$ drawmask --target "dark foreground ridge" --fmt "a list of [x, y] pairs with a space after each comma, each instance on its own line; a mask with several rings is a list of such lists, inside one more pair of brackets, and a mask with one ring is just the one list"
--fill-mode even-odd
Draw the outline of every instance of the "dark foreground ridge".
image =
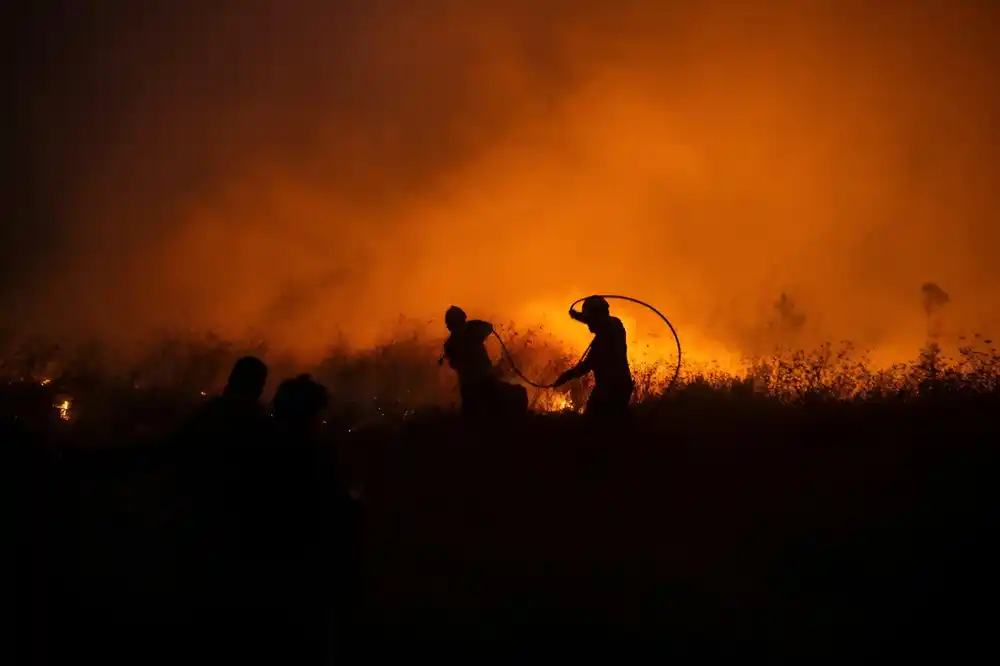
[[997, 490], [1000, 395], [995, 389], [928, 380], [911, 393], [842, 402], [818, 395], [791, 405], [740, 389], [718, 390], [699, 384], [633, 408], [629, 424], [600, 430], [577, 415], [536, 415], [482, 429], [444, 413], [419, 414], [391, 428], [338, 429], [314, 420], [327, 400], [324, 388], [302, 377], [281, 385], [272, 416], [251, 398], [208, 408], [168, 435], [143, 437], [29, 429], [23, 421], [7, 422], [3, 445], [18, 562], [13, 572], [14, 615], [31, 629], [18, 633], [38, 663], [242, 662], [271, 663], [381, 663], [387, 658], [509, 660], [538, 655], [567, 658], [661, 654], [699, 661], [727, 658], [889, 659], [990, 654], [997, 586]]

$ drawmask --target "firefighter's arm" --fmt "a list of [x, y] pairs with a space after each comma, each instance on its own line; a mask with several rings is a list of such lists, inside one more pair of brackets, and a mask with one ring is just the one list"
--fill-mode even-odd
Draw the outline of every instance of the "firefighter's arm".
[[580, 376], [577, 371], [579, 366], [567, 370], [563, 373], [553, 382], [552, 387], [554, 388], [559, 387], [568, 382]]
[[589, 356], [582, 360], [580, 363], [561, 374], [557, 380], [553, 383], [553, 387], [558, 387], [568, 382], [583, 376], [591, 371]]

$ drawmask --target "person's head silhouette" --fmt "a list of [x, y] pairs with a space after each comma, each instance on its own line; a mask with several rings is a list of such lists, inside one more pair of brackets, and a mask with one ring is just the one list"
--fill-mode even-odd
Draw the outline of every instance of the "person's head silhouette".
[[223, 393], [226, 397], [239, 399], [256, 401], [260, 399], [267, 381], [268, 369], [264, 362], [254, 356], [247, 356], [239, 359], [234, 365]]
[[452, 306], [445, 312], [445, 323], [448, 330], [453, 333], [462, 328], [467, 323], [467, 316], [464, 310], [456, 306]]
[[586, 324], [592, 333], [610, 318], [610, 306], [605, 298], [598, 296], [590, 296], [584, 300], [579, 315], [574, 314], [574, 318]]
[[306, 373], [295, 378], [283, 381], [275, 394], [273, 405], [273, 417], [279, 425], [290, 430], [307, 431], [317, 426], [328, 403], [328, 393], [326, 387], [315, 381]]

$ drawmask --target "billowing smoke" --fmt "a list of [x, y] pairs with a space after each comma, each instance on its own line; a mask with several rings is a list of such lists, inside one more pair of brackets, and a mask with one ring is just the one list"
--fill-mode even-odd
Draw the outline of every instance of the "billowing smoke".
[[911, 350], [926, 332], [920, 285], [936, 281], [952, 296], [946, 314], [970, 333], [999, 321], [998, 186], [997, 9], [970, 1], [801, 2], [529, 1], [250, 0], [208, 3], [176, 0], [162, 3], [90, 2], [91, 14], [65, 17], [81, 34], [51, 47], [64, 55], [37, 84], [32, 174], [50, 233], [26, 248], [37, 270], [5, 277], [18, 285], [8, 300], [23, 328], [136, 337], [155, 327], [194, 327], [236, 336], [251, 330], [308, 354], [340, 335], [361, 346], [383, 336], [400, 316], [439, 321], [447, 305], [459, 303], [472, 314], [533, 324], [546, 311], [561, 319], [570, 299], [595, 291], [631, 294], [662, 307], [694, 347], [749, 348], [769, 329], [782, 293], [799, 309], [804, 339], [849, 339]]

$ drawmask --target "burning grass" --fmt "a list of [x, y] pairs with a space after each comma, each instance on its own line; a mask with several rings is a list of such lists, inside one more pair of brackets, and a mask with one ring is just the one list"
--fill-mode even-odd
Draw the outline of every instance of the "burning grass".
[[[27, 421], [45, 419], [67, 427], [117, 427], [162, 429], [221, 388], [235, 359], [248, 353], [262, 357], [271, 365], [271, 389], [280, 378], [307, 371], [329, 387], [331, 400], [330, 420], [352, 430], [365, 425], [400, 423], [423, 411], [451, 410], [457, 403], [454, 373], [436, 364], [442, 342], [414, 328], [370, 349], [356, 350], [336, 345], [319, 363], [303, 364], [257, 340], [230, 341], [208, 334], [171, 335], [130, 349], [91, 343], [69, 345], [36, 340], [7, 345], [0, 362], [0, 375], [5, 380], [4, 417]], [[963, 341], [956, 354], [946, 355], [936, 343], [929, 343], [911, 362], [876, 368], [866, 354], [847, 343], [827, 344], [813, 350], [777, 349], [770, 355], [746, 359], [741, 372], [728, 372], [702, 364], [685, 364], [674, 388], [665, 394], [673, 369], [673, 359], [635, 363], [633, 369], [636, 382], [635, 400], [646, 411], [669, 401], [707, 395], [751, 396], [778, 403], [904, 399], [934, 390], [956, 393], [996, 393], [1000, 379], [1000, 355], [992, 340], [976, 336]], [[577, 360], [551, 335], [540, 329], [519, 329], [511, 323], [498, 329], [520, 371], [539, 382], [550, 381]], [[582, 410], [591, 386], [583, 380], [558, 391], [529, 389], [531, 410], [538, 412], [572, 412]], [[520, 381], [494, 339], [490, 350], [505, 381]]]

